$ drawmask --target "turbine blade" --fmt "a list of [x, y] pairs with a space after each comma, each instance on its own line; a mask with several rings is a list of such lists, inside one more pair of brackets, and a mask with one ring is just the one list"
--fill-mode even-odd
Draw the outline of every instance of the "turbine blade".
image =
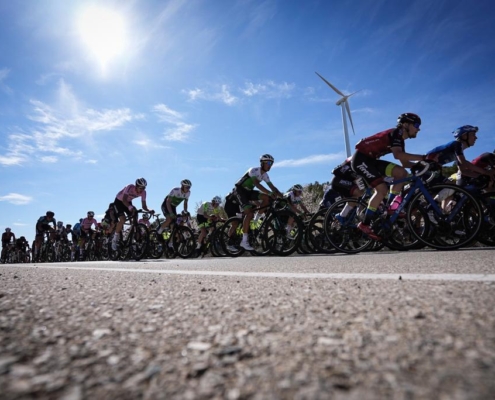
[[345, 105], [346, 109], [351, 125], [354, 135], [355, 133], [355, 131], [354, 130], [352, 118], [349, 105], [347, 101], [345, 101]]
[[363, 91], [361, 90], [363, 89], [359, 90], [355, 92], [353, 92], [353, 93], [346, 96], [346, 98], [348, 98], [361, 91]]
[[324, 78], [321, 75], [316, 72], [315, 72], [322, 80], [338, 94], [344, 97], [346, 96], [339, 90]]

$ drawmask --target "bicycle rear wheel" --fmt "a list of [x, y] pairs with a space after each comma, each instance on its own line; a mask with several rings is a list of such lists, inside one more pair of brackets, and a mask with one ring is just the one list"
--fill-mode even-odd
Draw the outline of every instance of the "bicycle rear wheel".
[[[263, 234], [266, 242], [271, 244], [270, 248], [273, 253], [280, 256], [287, 256], [295, 252], [300, 244], [304, 233], [304, 226], [301, 220], [294, 212], [287, 210], [273, 212], [267, 219]], [[289, 231], [288, 230], [288, 223], [291, 218], [293, 222]]]
[[[344, 198], [334, 203], [327, 211], [325, 218], [324, 227], [327, 238], [331, 245], [340, 252], [351, 254], [357, 253], [365, 250], [369, 248], [373, 245], [374, 241], [365, 235], [362, 231], [357, 228], [358, 223], [361, 221], [367, 208], [367, 204], [363, 201], [349, 198]], [[355, 205], [349, 212], [346, 217], [340, 217], [341, 211], [348, 202]]]
[[176, 226], [174, 229], [173, 236], [171, 240], [173, 241], [173, 247], [175, 251], [180, 258], [189, 258], [195, 253], [196, 249], [196, 242], [194, 237], [194, 233], [191, 229], [186, 226]]
[[137, 261], [144, 257], [146, 253], [148, 245], [148, 230], [146, 225], [140, 223], [136, 225], [133, 231], [130, 244], [131, 250], [131, 256]]

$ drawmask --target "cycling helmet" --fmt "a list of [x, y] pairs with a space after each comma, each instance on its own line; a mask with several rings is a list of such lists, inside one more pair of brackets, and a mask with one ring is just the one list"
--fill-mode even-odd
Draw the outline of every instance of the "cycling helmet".
[[144, 219], [148, 220], [150, 217], [148, 213], [144, 213], [143, 215], [143, 219]]
[[79, 221], [79, 223], [82, 223], [83, 219], [84, 218], [80, 218]]
[[269, 161], [275, 162], [274, 161], [274, 157], [269, 154], [265, 154], [260, 157], [260, 162]]
[[63, 222], [62, 221], [58, 221], [57, 224], [58, 227], [62, 227], [63, 226]]
[[67, 229], [68, 228], [71, 228], [73, 226], [70, 224], [66, 224]]
[[7, 232], [10, 232], [11, 230], [12, 229], [8, 227], [4, 230]]
[[475, 134], [478, 130], [478, 127], [473, 126], [469, 125], [465, 125], [458, 128], [452, 132], [455, 138], [456, 139], [460, 138], [464, 133], [475, 132]]
[[181, 186], [186, 186], [191, 187], [192, 185], [191, 181], [187, 179], [185, 179], [181, 181]]
[[46, 214], [47, 217], [52, 217], [52, 219], [55, 215], [55, 213], [51, 211], [47, 211]]
[[406, 123], [404, 122], [415, 124], [415, 123], [420, 124], [421, 124], [421, 118], [417, 115], [413, 113], [404, 113], [398, 116], [397, 123]]
[[213, 203], [220, 204], [221, 202], [221, 200], [220, 196], [216, 196], [210, 201]]
[[95, 215], [93, 211], [88, 211], [87, 214], [88, 217], [93, 217]]
[[139, 187], [146, 188], [147, 184], [147, 181], [143, 178], [138, 178], [135, 182], [135, 186]]
[[302, 185], [298, 184], [295, 184], [292, 188], [292, 190], [299, 191], [303, 191], [303, 189]]

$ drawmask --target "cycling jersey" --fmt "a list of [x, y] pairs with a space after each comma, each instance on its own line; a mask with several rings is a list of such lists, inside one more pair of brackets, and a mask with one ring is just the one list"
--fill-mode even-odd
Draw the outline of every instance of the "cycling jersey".
[[483, 153], [472, 161], [472, 164], [484, 169], [491, 169], [495, 168], [495, 154], [493, 153]]
[[123, 201], [124, 195], [127, 195], [127, 199], [129, 203], [130, 202], [134, 199], [138, 197], [141, 197], [142, 201], [146, 201], [146, 190], [142, 190], [142, 192], [138, 193], [134, 184], [131, 184], [126, 186], [116, 195], [116, 199]]
[[334, 189], [330, 186], [328, 186], [325, 191], [323, 197], [323, 198], [319, 204], [320, 208], [328, 208], [334, 203], [342, 198], [339, 192]]
[[146, 225], [149, 229], [151, 225], [149, 220], [147, 219], [142, 218], [138, 220], [138, 223]]
[[221, 212], [221, 208], [220, 206], [214, 207], [213, 206], [211, 202], [203, 202], [197, 211], [197, 215], [199, 215], [207, 217], [211, 215], [217, 215]]
[[53, 224], [54, 228], [56, 227], [56, 221], [54, 217], [50, 222], [46, 216], [41, 216], [38, 220], [36, 225], [41, 224], [43, 230], [49, 227], [49, 224]]
[[456, 161], [458, 156], [463, 156], [464, 154], [462, 144], [461, 142], [455, 140], [448, 143], [434, 148], [426, 154], [426, 159], [434, 161], [441, 165], [445, 165], [451, 162]]
[[267, 183], [271, 183], [269, 177], [267, 173], [263, 171], [261, 167], [255, 167], [251, 168], [237, 181], [236, 186], [241, 187], [247, 190], [253, 190], [255, 182], [259, 182], [263, 181]]
[[94, 218], [84, 218], [82, 222], [81, 223], [81, 228], [84, 232], [85, 231], [91, 230], [91, 226], [94, 225], [96, 230], [97, 226], [97, 220]]
[[400, 147], [404, 152], [405, 146], [405, 142], [404, 142], [402, 129], [397, 127], [383, 131], [369, 137], [362, 139], [356, 144], [355, 149], [359, 152], [369, 157], [377, 159], [392, 152], [391, 148], [396, 147]]
[[176, 208], [179, 204], [188, 199], [190, 195], [190, 191], [184, 192], [182, 192], [181, 187], [175, 187], [177, 188], [173, 188], [166, 198], [164, 202], [165, 202], [169, 197], [171, 201], [171, 205]]
[[11, 241], [15, 240], [15, 236], [13, 232], [4, 232], [2, 235], [2, 245], [5, 246], [11, 242]]

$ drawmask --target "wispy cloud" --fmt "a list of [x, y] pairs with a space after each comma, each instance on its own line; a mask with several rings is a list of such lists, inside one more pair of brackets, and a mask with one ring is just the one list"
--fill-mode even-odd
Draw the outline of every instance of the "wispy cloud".
[[296, 167], [312, 165], [317, 164], [328, 164], [337, 161], [341, 161], [346, 158], [344, 153], [336, 153], [334, 154], [328, 154], [312, 155], [304, 158], [298, 159], [289, 159], [275, 162], [274, 167], [278, 167], [282, 168], [289, 167]]
[[23, 205], [28, 204], [33, 201], [32, 197], [16, 193], [10, 193], [4, 196], [0, 196], [0, 201], [6, 201], [12, 204], [17, 205]]
[[184, 121], [185, 117], [183, 114], [170, 108], [164, 104], [158, 104], [153, 107], [153, 111], [157, 116], [160, 122], [165, 122], [168, 126], [164, 133], [164, 139], [170, 141], [179, 141], [184, 142], [189, 138], [189, 134], [198, 126], [195, 124], [191, 124]]
[[13, 90], [3, 82], [6, 79], [10, 72], [10, 69], [5, 68], [1, 68], [3, 69], [0, 69], [0, 89], [6, 93], [8, 94], [12, 94], [13, 92]]
[[32, 122], [28, 128], [15, 128], [15, 132], [9, 135], [7, 141], [7, 152], [0, 156], [0, 165], [21, 165], [31, 158], [35, 158], [43, 162], [52, 163], [57, 162], [60, 157], [82, 158], [83, 154], [82, 150], [75, 150], [81, 145], [73, 143], [74, 139], [85, 139], [100, 132], [109, 132], [117, 129], [134, 120], [143, 118], [142, 114], [133, 114], [129, 108], [96, 110], [91, 108], [87, 108], [78, 101], [70, 86], [61, 79], [58, 90], [58, 104], [50, 105], [35, 99], [31, 100], [32, 111], [26, 118]]
[[188, 96], [188, 101], [196, 101], [200, 100], [220, 102], [230, 106], [232, 106], [246, 99], [255, 98], [271, 99], [290, 98], [295, 89], [295, 84], [284, 82], [278, 83], [271, 80], [261, 82], [254, 82], [246, 81], [243, 87], [231, 88], [228, 84], [214, 85], [204, 88], [196, 88], [182, 91]]

